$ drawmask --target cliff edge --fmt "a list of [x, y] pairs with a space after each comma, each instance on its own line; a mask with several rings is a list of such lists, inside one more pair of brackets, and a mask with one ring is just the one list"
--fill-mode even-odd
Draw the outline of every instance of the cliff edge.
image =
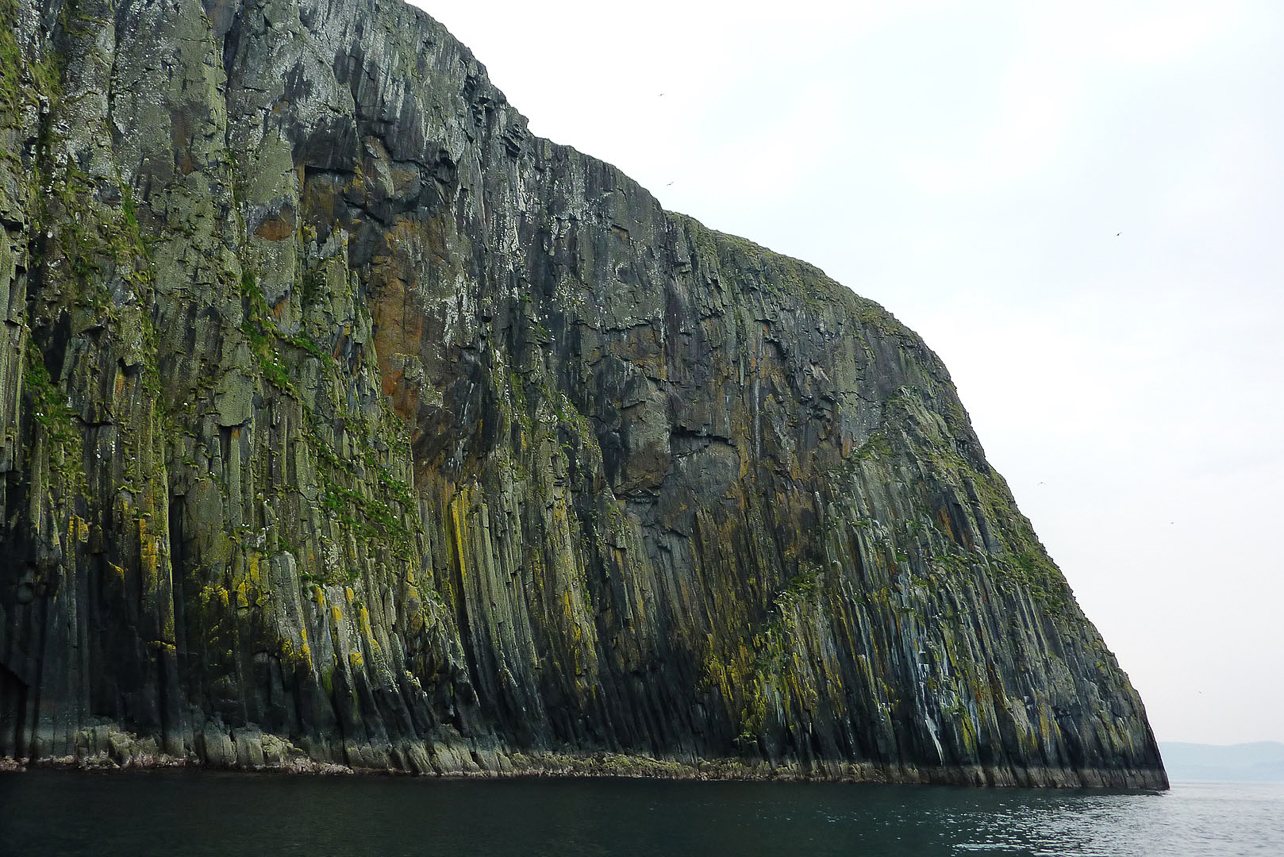
[[985, 457], [943, 365], [912, 331], [816, 269], [671, 213], [614, 167], [533, 136], [472, 55], [435, 21], [397, 0], [127, 0], [0, 0], [0, 758], [139, 764], [179, 761], [243, 768], [341, 765], [438, 773], [549, 771], [1163, 788], [1167, 783], [1142, 704]]

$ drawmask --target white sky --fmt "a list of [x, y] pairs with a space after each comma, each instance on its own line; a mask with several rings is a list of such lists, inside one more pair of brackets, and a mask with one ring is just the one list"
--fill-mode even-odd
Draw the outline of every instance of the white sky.
[[914, 327], [947, 363], [988, 453], [1142, 695], [1159, 740], [1219, 743], [1284, 739], [1284, 339], [1284, 4], [1272, 0], [1009, 2], [672, 2], [418, 2], [473, 50], [536, 133], [614, 163], [654, 192], [666, 207], [814, 264]]

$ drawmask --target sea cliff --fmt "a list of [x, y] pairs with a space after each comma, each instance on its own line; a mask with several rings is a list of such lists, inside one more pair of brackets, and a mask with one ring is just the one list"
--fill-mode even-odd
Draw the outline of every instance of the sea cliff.
[[1166, 786], [1143, 705], [986, 458], [941, 361], [893, 316], [807, 265], [673, 214], [613, 166], [534, 136], [470, 52], [429, 16], [396, 0], [122, 0], [0, 0], [0, 758], [104, 763], [465, 772], [636, 773], [1046, 785]]

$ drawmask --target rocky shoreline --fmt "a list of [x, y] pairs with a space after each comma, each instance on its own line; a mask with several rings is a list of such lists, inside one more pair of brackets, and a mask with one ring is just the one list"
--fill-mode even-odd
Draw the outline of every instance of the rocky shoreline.
[[[384, 768], [358, 767], [311, 759], [303, 750], [271, 735], [262, 743], [278, 752], [267, 752], [261, 762], [211, 762], [192, 755], [183, 759], [156, 752], [155, 742], [107, 728], [102, 734], [108, 745], [79, 755], [33, 759], [0, 758], [0, 772], [23, 772], [32, 768], [103, 772], [117, 772], [174, 769], [317, 776], [421, 776], [452, 779], [495, 778], [601, 778], [798, 783], [817, 782], [860, 784], [973, 786], [1000, 788], [1064, 788], [1126, 790], [1161, 790], [1168, 787], [1165, 779], [1145, 777], [1144, 772], [1094, 771], [1067, 772], [1056, 769], [991, 771], [977, 766], [970, 769], [895, 767], [838, 762], [805, 769], [797, 765], [773, 765], [749, 758], [686, 760], [662, 759], [648, 756], [605, 752], [586, 754], [534, 754], [468, 751], [432, 755], [430, 768], [389, 766]], [[419, 754], [408, 752], [403, 755], [391, 753], [391, 758], [413, 759]]]

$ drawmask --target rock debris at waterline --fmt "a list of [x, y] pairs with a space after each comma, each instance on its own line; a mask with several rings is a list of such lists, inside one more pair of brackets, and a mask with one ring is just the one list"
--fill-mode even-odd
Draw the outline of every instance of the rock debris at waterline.
[[1165, 786], [1166, 780], [1142, 704], [985, 457], [943, 365], [911, 330], [813, 268], [669, 212], [616, 168], [533, 136], [469, 51], [421, 11], [387, 0], [131, 3], [0, 0], [0, 305], [6, 313], [0, 336], [0, 757], [129, 761], [170, 758], [223, 767], [308, 765], [446, 773], [505, 772], [569, 757], [610, 774], [606, 761], [796, 776], [1060, 785]]

